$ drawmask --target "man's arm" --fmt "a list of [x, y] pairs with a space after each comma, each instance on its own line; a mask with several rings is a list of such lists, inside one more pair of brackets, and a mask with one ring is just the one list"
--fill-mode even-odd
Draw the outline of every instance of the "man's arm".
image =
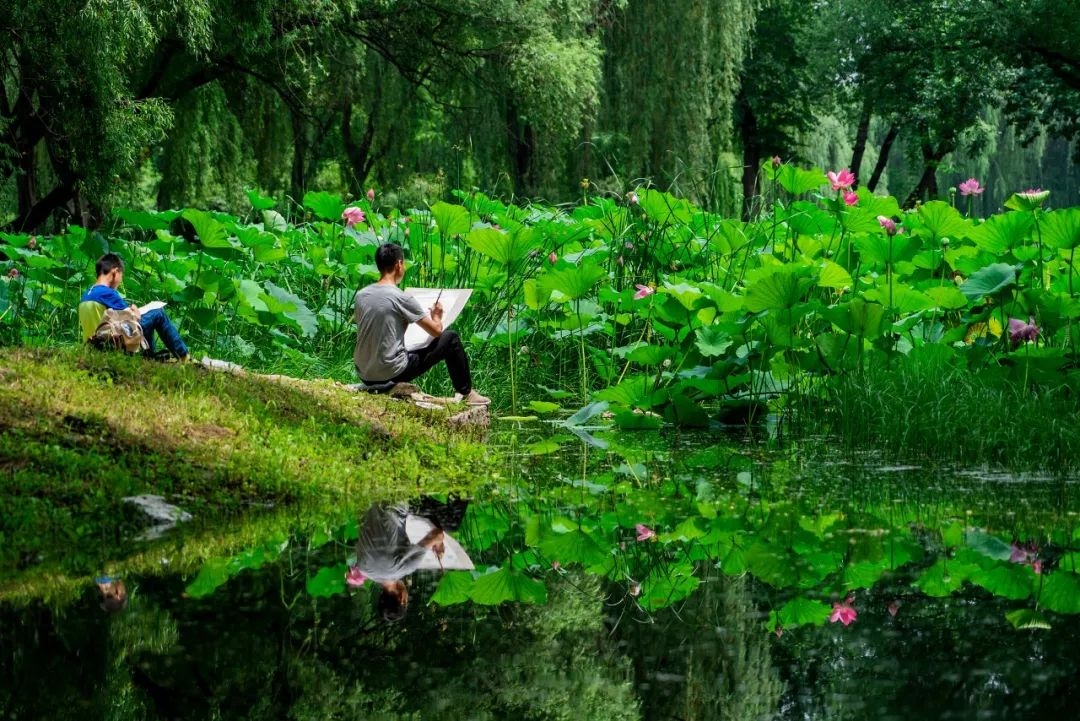
[[436, 303], [431, 309], [430, 314], [416, 321], [420, 327], [433, 337], [438, 337], [443, 331], [442, 319], [443, 317], [443, 308], [440, 303]]

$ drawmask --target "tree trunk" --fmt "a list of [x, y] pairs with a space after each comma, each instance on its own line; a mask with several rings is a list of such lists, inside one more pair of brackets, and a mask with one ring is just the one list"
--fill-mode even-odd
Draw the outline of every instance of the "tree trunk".
[[757, 119], [741, 91], [737, 103], [737, 110], [739, 114], [739, 130], [743, 152], [742, 185], [743, 200], [742, 205], [742, 216], [744, 221], [750, 221], [757, 215], [759, 195], [758, 181], [762, 157], [762, 150], [758, 140], [759, 134]]
[[856, 179], [852, 186], [853, 190], [857, 188], [861, 177], [860, 168], [865, 152], [868, 136], [871, 117], [871, 112], [869, 102], [864, 103], [857, 130], [852, 156], [851, 167], [851, 172], [855, 175]]
[[927, 141], [922, 144], [922, 151], [924, 166], [924, 171], [918, 183], [904, 203], [904, 208], [911, 208], [920, 200], [937, 197], [939, 193], [937, 184], [936, 173], [941, 159], [946, 153], [935, 151]]
[[306, 149], [307, 145], [306, 130], [306, 124], [303, 117], [297, 111], [292, 111], [291, 116], [293, 135], [293, 154], [291, 172], [291, 182], [290, 191], [295, 202], [301, 203], [306, 187]]
[[527, 194], [533, 190], [532, 178], [533, 164], [533, 157], [535, 149], [535, 132], [532, 126], [526, 122], [522, 122], [518, 114], [514, 103], [510, 102], [507, 107], [506, 122], [510, 155], [513, 162], [515, 191], [520, 194]]
[[892, 146], [898, 135], [899, 129], [897, 125], [893, 124], [890, 127], [882, 143], [878, 158], [866, 188], [871, 192], [874, 192], [887, 165]]

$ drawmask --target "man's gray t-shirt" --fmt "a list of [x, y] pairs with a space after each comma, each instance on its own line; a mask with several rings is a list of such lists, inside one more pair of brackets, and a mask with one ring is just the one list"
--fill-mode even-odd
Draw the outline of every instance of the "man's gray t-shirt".
[[376, 382], [390, 380], [405, 370], [408, 360], [404, 345], [404, 335], [408, 325], [421, 319], [427, 314], [417, 300], [401, 291], [397, 286], [376, 283], [362, 289], [355, 295], [355, 319], [357, 327], [357, 339], [354, 354], [354, 362], [360, 378], [365, 381]]

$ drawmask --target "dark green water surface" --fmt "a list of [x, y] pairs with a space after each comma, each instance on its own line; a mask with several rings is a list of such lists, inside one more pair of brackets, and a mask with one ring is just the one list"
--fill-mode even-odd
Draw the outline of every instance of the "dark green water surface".
[[374, 583], [350, 589], [344, 582], [364, 506], [298, 522], [296, 530], [226, 558], [211, 559], [197, 575], [172, 574], [164, 557], [160, 573], [125, 576], [131, 599], [122, 613], [103, 613], [91, 583], [74, 602], [0, 604], [0, 718], [33, 719], [1072, 719], [1080, 705], [1080, 530], [1074, 479], [884, 463], [870, 454], [844, 454], [819, 441], [781, 449], [723, 435], [585, 434], [556, 448], [546, 433], [522, 431], [496, 434], [493, 446], [508, 459], [502, 476], [479, 481], [455, 536], [475, 562], [476, 570], [413, 574], [407, 618], [389, 625], [376, 614]]

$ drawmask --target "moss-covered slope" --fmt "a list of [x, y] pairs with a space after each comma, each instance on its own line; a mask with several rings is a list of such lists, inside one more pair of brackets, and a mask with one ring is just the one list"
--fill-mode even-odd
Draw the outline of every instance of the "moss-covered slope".
[[145, 544], [131, 544], [138, 520], [121, 498], [149, 492], [166, 496], [196, 515], [191, 527], [219, 537], [253, 510], [273, 508], [276, 514], [337, 507], [355, 509], [377, 498], [441, 491], [467, 485], [488, 463], [483, 445], [445, 423], [442, 416], [383, 397], [351, 393], [330, 382], [309, 382], [216, 372], [194, 365], [162, 364], [81, 348], [60, 350], [0, 349], [0, 582], [33, 568], [85, 573], [106, 560], [145, 551]]

